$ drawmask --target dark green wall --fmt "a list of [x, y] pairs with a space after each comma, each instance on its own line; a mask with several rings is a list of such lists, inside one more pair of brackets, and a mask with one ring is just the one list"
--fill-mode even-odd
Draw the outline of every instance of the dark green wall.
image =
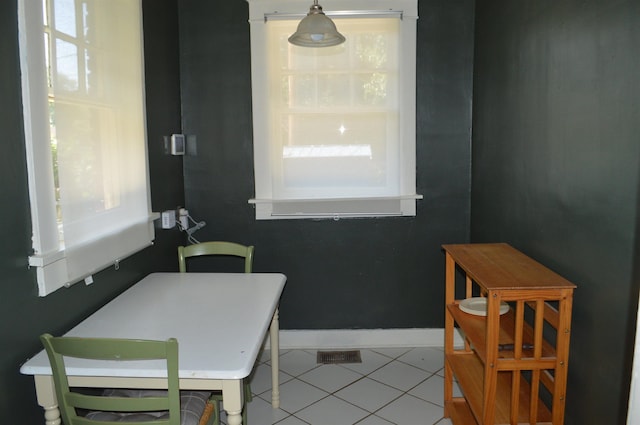
[[[611, 424], [624, 422], [640, 274], [639, 250], [640, 80], [639, 51], [640, 3], [634, 0], [521, 0], [477, 0], [475, 62], [473, 58], [474, 0], [421, 0], [418, 24], [417, 187], [426, 199], [419, 201], [417, 218], [257, 222], [247, 200], [253, 196], [253, 175], [248, 7], [245, 1], [215, 2], [204, 0], [145, 0], [149, 148], [153, 208], [158, 211], [186, 204], [195, 218], [207, 221], [207, 226], [195, 235], [202, 239], [232, 239], [256, 245], [256, 271], [283, 271], [290, 277], [281, 303], [281, 322], [284, 329], [442, 327], [443, 268], [442, 242], [507, 241], [577, 283], [571, 353], [567, 424]], [[0, 1], [0, 125], [5, 135], [0, 171], [3, 198], [0, 257], [0, 316], [4, 349], [0, 353], [0, 423], [41, 423], [42, 413], [35, 403], [32, 380], [18, 374], [19, 365], [39, 348], [37, 337], [43, 331], [59, 333], [70, 327], [150, 271], [175, 269], [175, 246], [183, 240], [177, 232], [159, 230], [156, 245], [123, 262], [119, 271], [110, 269], [95, 276], [94, 286], [77, 285], [38, 299], [34, 275], [25, 263], [31, 247], [17, 44], [16, 0]], [[181, 126], [197, 140], [197, 153], [184, 157], [184, 181], [182, 159], [165, 155], [163, 136], [179, 131]], [[473, 153], [470, 146], [471, 73], [474, 68]], [[176, 25], [179, 8], [180, 52]]]
[[640, 148], [640, 3], [636, 0], [521, 0], [476, 0], [476, 15], [471, 217], [471, 241], [507, 241], [579, 285], [575, 294], [567, 402], [567, 424], [623, 424], [625, 420], [638, 295], [639, 276], [632, 271], [638, 268], [638, 208]]
[[[44, 332], [58, 334], [67, 330], [115, 296], [151, 271], [177, 270], [175, 248], [182, 239], [179, 232], [158, 231], [155, 245], [121, 262], [119, 270], [109, 269], [94, 276], [94, 284], [88, 287], [80, 283], [68, 289], [62, 289], [44, 298], [38, 298], [34, 270], [27, 269], [27, 258], [31, 251], [31, 227], [23, 133], [20, 76], [17, 39], [17, 0], [0, 1], [0, 127], [3, 132], [3, 153], [0, 157], [0, 183], [2, 198], [0, 213], [0, 326], [1, 346], [0, 359], [0, 423], [9, 425], [36, 424], [44, 423], [43, 411], [37, 406], [32, 378], [18, 374], [20, 365], [41, 348], [37, 337]], [[148, 34], [156, 44], [147, 48], [148, 57], [147, 94], [149, 125], [149, 150], [154, 210], [174, 208], [184, 202], [181, 161], [164, 155], [163, 135], [180, 130], [179, 98], [178, 94], [177, 37], [175, 30], [176, 1], [152, 0], [153, 10], [146, 18]]]
[[432, 0], [420, 2], [417, 47], [417, 191], [426, 198], [418, 202], [417, 218], [255, 221], [254, 210], [246, 201], [254, 197], [248, 4], [244, 1], [213, 2], [209, 0], [180, 1], [181, 72], [184, 132], [197, 138], [197, 155], [185, 156], [185, 192], [187, 207], [196, 218], [207, 220], [207, 226], [195, 235], [200, 239], [229, 239], [256, 245], [254, 269], [260, 271], [282, 271], [289, 277], [280, 305], [281, 327], [287, 329], [377, 328], [441, 328], [443, 324], [443, 281], [444, 259], [440, 246], [443, 242], [466, 242], [469, 232], [470, 139], [473, 24], [473, 0], [446, 2]]

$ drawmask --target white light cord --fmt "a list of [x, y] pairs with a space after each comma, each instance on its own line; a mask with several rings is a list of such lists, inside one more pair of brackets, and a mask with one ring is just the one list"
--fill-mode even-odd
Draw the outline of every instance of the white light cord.
[[[196, 222], [189, 214], [187, 209], [179, 209], [179, 219], [176, 223], [179, 229], [187, 233], [187, 238], [189, 243], [194, 244], [200, 243], [193, 235], [196, 231], [202, 228], [206, 225], [205, 221]], [[195, 226], [189, 227], [191, 222]]]

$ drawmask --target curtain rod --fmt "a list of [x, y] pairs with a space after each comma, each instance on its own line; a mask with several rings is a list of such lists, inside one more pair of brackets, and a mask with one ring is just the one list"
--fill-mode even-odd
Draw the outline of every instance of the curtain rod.
[[[396, 18], [403, 19], [403, 11], [389, 10], [347, 10], [343, 11], [334, 11], [324, 12], [328, 17], [335, 18], [357, 18], [361, 17], [380, 18]], [[300, 13], [280, 13], [275, 11], [273, 12], [264, 14], [264, 18], [265, 22], [269, 20], [289, 20], [300, 19], [306, 16], [306, 14]]]

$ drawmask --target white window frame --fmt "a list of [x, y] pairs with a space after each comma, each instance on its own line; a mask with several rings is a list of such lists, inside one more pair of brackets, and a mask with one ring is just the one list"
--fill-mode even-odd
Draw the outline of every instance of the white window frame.
[[299, 0], [247, 0], [249, 4], [249, 20], [251, 27], [254, 162], [256, 196], [248, 202], [255, 205], [256, 220], [314, 218], [409, 216], [416, 216], [416, 200], [422, 198], [416, 191], [416, 40], [417, 0], [323, 0], [319, 2], [327, 16], [331, 17], [339, 28], [340, 18], [363, 17], [400, 16], [401, 73], [400, 78], [400, 173], [399, 177], [400, 189], [397, 196], [367, 197], [345, 197], [310, 199], [275, 199], [272, 184], [272, 176], [269, 163], [268, 116], [264, 111], [268, 110], [268, 82], [264, 72], [268, 59], [265, 47], [267, 20], [272, 19], [294, 19], [298, 21], [305, 16], [309, 5]]
[[[146, 176], [146, 217], [137, 216], [123, 223], [122, 228], [79, 246], [65, 250], [60, 242], [57, 218], [49, 124], [47, 77], [43, 36], [43, 23], [42, 0], [18, 0], [20, 59], [22, 75], [23, 112], [25, 131], [25, 142], [30, 203], [31, 207], [33, 253], [29, 258], [29, 265], [36, 268], [39, 296], [45, 296], [62, 287], [66, 287], [83, 280], [88, 284], [93, 281], [92, 274], [112, 265], [118, 267], [119, 261], [151, 245], [155, 237], [153, 222], [159, 215], [151, 212], [146, 133], [146, 126], [144, 122], [144, 164], [140, 164]], [[140, 15], [140, 45], [142, 49], [142, 1], [138, 0]], [[142, 93], [142, 116], [144, 117], [144, 93]], [[70, 264], [70, 256], [74, 256]]]

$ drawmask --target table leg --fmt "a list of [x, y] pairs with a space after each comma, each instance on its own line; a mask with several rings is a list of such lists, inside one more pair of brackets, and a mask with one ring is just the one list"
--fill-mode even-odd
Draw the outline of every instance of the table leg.
[[44, 410], [45, 425], [60, 425], [62, 424], [60, 416], [60, 412], [58, 408], [58, 406], [46, 407], [43, 406]]
[[272, 384], [272, 408], [279, 408], [280, 403], [279, 388], [279, 314], [278, 309], [276, 309], [270, 327], [271, 360]]
[[45, 425], [59, 425], [62, 423], [55, 393], [55, 389], [52, 376], [39, 375], [35, 375], [34, 378], [36, 393], [38, 403], [44, 410]]
[[243, 393], [243, 380], [224, 380], [222, 386], [222, 392], [224, 409], [227, 414], [227, 421], [228, 425], [241, 425], [242, 423]]

